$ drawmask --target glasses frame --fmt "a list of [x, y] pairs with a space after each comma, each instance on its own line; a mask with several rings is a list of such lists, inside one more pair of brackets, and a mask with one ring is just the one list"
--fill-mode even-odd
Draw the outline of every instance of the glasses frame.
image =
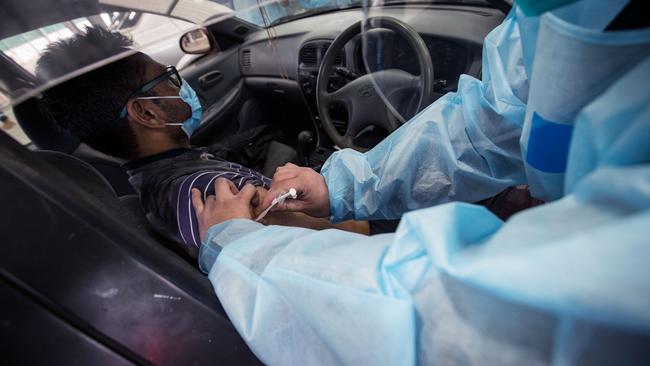
[[138, 95], [146, 93], [152, 90], [155, 86], [164, 81], [168, 80], [176, 87], [180, 89], [182, 85], [183, 81], [175, 67], [171, 65], [166, 67], [164, 72], [147, 82], [142, 85], [134, 92], [130, 94], [126, 100], [122, 109], [121, 110], [119, 118], [121, 119], [125, 118], [128, 113], [127, 109], [127, 105], [128, 101], [134, 98]]

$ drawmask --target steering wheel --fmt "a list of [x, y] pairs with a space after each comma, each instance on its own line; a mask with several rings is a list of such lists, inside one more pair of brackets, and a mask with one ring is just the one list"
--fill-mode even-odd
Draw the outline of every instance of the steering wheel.
[[[369, 73], [353, 80], [334, 92], [328, 92], [329, 79], [336, 57], [348, 41], [361, 33], [362, 21], [357, 22], [342, 32], [330, 45], [324, 57], [318, 73], [316, 91], [316, 97], [319, 115], [325, 131], [333, 142], [341, 148], [352, 148], [359, 151], [367, 151], [367, 148], [355, 145], [354, 137], [368, 126], [379, 126], [391, 133], [401, 125], [400, 111], [396, 110], [393, 103], [385, 103], [385, 97], [390, 101], [399, 95], [411, 95], [415, 92], [420, 93], [416, 113], [429, 104], [432, 96], [433, 76], [433, 65], [426, 45], [418, 33], [410, 26], [395, 18], [383, 16], [378, 16], [366, 19], [372, 27], [389, 29], [402, 36], [415, 51], [421, 75], [415, 76], [400, 69], [388, 69]], [[348, 128], [343, 136], [337, 131], [329, 114], [329, 108], [336, 103], [344, 105], [348, 112]]]

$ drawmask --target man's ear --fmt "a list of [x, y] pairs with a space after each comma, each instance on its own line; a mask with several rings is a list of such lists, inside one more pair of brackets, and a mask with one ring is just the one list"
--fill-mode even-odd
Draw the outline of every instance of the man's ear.
[[132, 120], [134, 122], [149, 128], [165, 128], [166, 126], [165, 121], [160, 110], [151, 100], [131, 99], [126, 104], [128, 115]]

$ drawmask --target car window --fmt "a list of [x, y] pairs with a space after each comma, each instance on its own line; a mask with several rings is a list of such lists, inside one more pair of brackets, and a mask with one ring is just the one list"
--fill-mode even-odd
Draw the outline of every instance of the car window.
[[28, 136], [24, 132], [18, 123], [16, 123], [16, 119], [10, 109], [6, 111], [0, 111], [0, 130], [6, 133], [23, 145], [29, 145], [31, 142]]
[[42, 51], [51, 43], [63, 39], [71, 37], [74, 33], [71, 29], [77, 27], [77, 24], [81, 25], [86, 19], [76, 19], [67, 24], [56, 24], [27, 32], [4, 39], [0, 40], [0, 51], [11, 59], [32, 75], [36, 67], [36, 63]]
[[[36, 80], [35, 73], [38, 60], [50, 44], [69, 38], [89, 27], [99, 27], [119, 32], [128, 36], [133, 40], [134, 48], [147, 54], [160, 63], [167, 65], [175, 65], [186, 55], [181, 49], [179, 44], [180, 34], [197, 27], [193, 23], [173, 17], [141, 12], [128, 11], [122, 12], [102, 13], [61, 22], [0, 39], [0, 55], [4, 64], [8, 63], [11, 68], [3, 77], [10, 79], [7, 84], [0, 83], [0, 108], [7, 116], [10, 105], [16, 103], [16, 99], [26, 92], [29, 88], [52, 81], [67, 75], [52, 75], [50, 80]], [[118, 55], [107, 55], [107, 57]]]
[[133, 39], [135, 47], [146, 53], [159, 62], [166, 65], [175, 65], [186, 55], [180, 48], [178, 41], [181, 33], [197, 26], [189, 22], [175, 18], [148, 13], [130, 11], [126, 12], [101, 13], [91, 16], [78, 18], [50, 25], [11, 36], [0, 40], [0, 55], [10, 66], [13, 80], [23, 80], [19, 83], [9, 84], [0, 83], [0, 130], [10, 136], [23, 145], [29, 145], [31, 141], [18, 124], [10, 106], [15, 103], [16, 97], [33, 85], [38, 85], [35, 75], [38, 60], [46, 48], [51, 44], [71, 37], [89, 27], [99, 27], [119, 31]]
[[[44, 50], [52, 43], [71, 37], [76, 33], [81, 32], [87, 27], [100, 27], [119, 31], [130, 36], [134, 42], [134, 46], [140, 49], [161, 63], [175, 65], [183, 55], [178, 44], [177, 35], [191, 28], [194, 24], [178, 19], [146, 13], [126, 12], [102, 13], [95, 16], [80, 18], [44, 27], [0, 40], [0, 51], [33, 76], [37, 62]], [[169, 42], [159, 43], [168, 37], [172, 37]]]

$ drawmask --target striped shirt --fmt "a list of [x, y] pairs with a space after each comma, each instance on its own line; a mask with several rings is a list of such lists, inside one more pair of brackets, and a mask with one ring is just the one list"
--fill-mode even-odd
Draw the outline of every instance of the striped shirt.
[[219, 177], [231, 180], [239, 190], [247, 184], [269, 188], [271, 180], [263, 175], [241, 165], [216, 158], [204, 149], [174, 149], [163, 153], [124, 164], [130, 177], [129, 180], [139, 193], [141, 205], [149, 221], [155, 230], [164, 236], [182, 245], [186, 251], [196, 253], [201, 245], [197, 219], [191, 200], [191, 188], [198, 188], [202, 193], [204, 199], [215, 192], [214, 184]]
[[191, 192], [193, 188], [198, 188], [202, 193], [204, 202], [208, 195], [215, 195], [215, 182], [217, 178], [224, 178], [233, 182], [238, 189], [242, 189], [246, 184], [252, 184], [256, 186], [262, 186], [266, 188], [270, 186], [270, 179], [260, 174], [242, 166], [234, 163], [229, 163], [229, 170], [205, 170], [194, 173], [183, 178], [174, 193], [175, 207], [175, 214], [177, 225], [177, 232], [180, 239], [185, 245], [192, 245], [199, 249], [201, 243], [195, 211], [191, 199]]

